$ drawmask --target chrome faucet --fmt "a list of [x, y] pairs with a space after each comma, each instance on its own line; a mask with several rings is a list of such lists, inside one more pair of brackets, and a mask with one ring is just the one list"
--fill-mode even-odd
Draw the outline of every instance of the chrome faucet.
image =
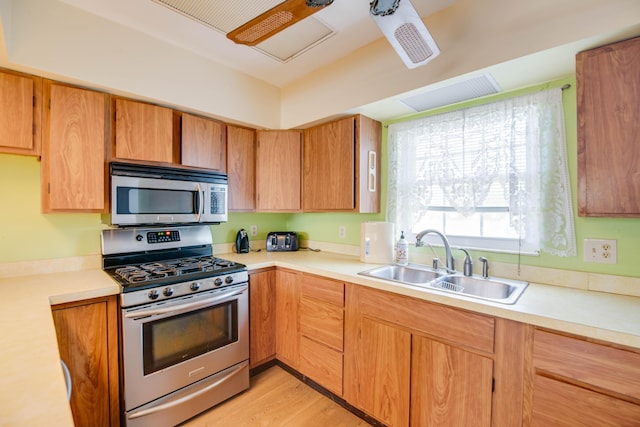
[[423, 246], [422, 238], [428, 234], [434, 234], [438, 235], [441, 239], [443, 243], [445, 250], [446, 261], [446, 265], [445, 269], [450, 273], [455, 273], [454, 260], [452, 254], [450, 245], [446, 236], [442, 233], [436, 230], [432, 229], [427, 229], [420, 232], [416, 235], [416, 247]]
[[457, 249], [464, 252], [465, 254], [464, 262], [463, 273], [466, 276], [472, 276], [473, 272], [473, 263], [472, 258], [467, 250], [463, 248], [455, 248]]

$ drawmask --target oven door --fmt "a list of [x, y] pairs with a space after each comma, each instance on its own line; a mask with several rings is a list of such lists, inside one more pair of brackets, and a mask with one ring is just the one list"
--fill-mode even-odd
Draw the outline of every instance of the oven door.
[[206, 200], [210, 197], [209, 184], [200, 182], [129, 176], [112, 175], [112, 199], [111, 222], [114, 225], [167, 224], [198, 223], [203, 221], [202, 215], [205, 211]]
[[249, 353], [248, 330], [248, 287], [245, 283], [152, 304], [122, 310], [124, 383], [125, 410], [131, 410], [189, 385], [195, 383], [248, 359]]

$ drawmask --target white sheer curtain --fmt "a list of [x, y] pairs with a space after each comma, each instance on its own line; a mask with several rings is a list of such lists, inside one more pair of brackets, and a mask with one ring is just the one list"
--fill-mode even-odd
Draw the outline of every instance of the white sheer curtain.
[[443, 194], [449, 205], [462, 215], [473, 215], [477, 206], [482, 206], [490, 193], [495, 194], [497, 189], [503, 192], [508, 205], [510, 226], [518, 232], [518, 239], [528, 247], [560, 256], [574, 256], [576, 251], [570, 183], [567, 162], [562, 92], [560, 87], [452, 112], [389, 125], [389, 187], [387, 205], [387, 220], [396, 223], [396, 229], [410, 230], [428, 210], [432, 200], [434, 187]]

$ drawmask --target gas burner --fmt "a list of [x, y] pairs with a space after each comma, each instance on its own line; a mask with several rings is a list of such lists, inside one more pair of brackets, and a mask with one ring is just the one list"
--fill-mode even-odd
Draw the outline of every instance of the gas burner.
[[152, 263], [148, 263], [140, 265], [139, 268], [146, 270], [153, 271], [158, 269], [162, 269], [166, 268], [166, 264], [162, 263], [154, 262]]
[[218, 258], [215, 258], [213, 261], [214, 265], [222, 268], [227, 267], [233, 266], [235, 262]]
[[115, 274], [123, 279], [125, 282], [134, 283], [147, 281], [151, 273], [134, 266], [129, 266], [121, 268], [115, 270]]

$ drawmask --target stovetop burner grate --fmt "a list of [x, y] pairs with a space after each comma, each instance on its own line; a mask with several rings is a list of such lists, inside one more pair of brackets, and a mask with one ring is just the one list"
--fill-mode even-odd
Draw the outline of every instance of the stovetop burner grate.
[[211, 256], [202, 256], [200, 257], [192, 257], [145, 263], [137, 265], [128, 265], [114, 269], [112, 275], [118, 279], [125, 285], [147, 282], [151, 283], [176, 276], [181, 276], [182, 280], [190, 280], [189, 275], [195, 275], [202, 276], [211, 273], [208, 275], [224, 274], [226, 270], [231, 269], [238, 265], [232, 261], [222, 259]]

